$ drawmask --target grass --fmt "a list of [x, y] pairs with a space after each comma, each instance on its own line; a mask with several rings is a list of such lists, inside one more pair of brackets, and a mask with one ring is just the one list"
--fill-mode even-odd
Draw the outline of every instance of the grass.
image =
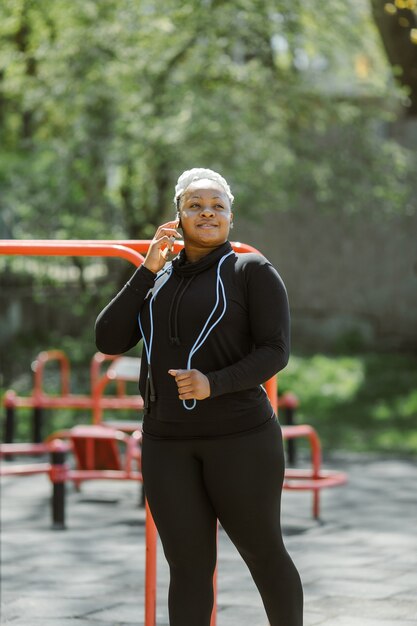
[[373, 354], [331, 357], [318, 354], [311, 357], [292, 356], [287, 367], [279, 376], [279, 392], [292, 391], [298, 396], [300, 403], [296, 416], [297, 423], [307, 422], [317, 428], [325, 450], [369, 451], [398, 454], [417, 454], [417, 357], [413, 355]]
[[[319, 433], [325, 453], [337, 450], [415, 455], [417, 451], [417, 356], [394, 354], [371, 354], [351, 356], [328, 356], [321, 354], [306, 357], [293, 354], [287, 367], [279, 376], [279, 392], [291, 391], [299, 397], [300, 405], [296, 413], [296, 423], [311, 423]], [[87, 411], [55, 411], [45, 411], [45, 433], [82, 422], [90, 421], [91, 417]], [[31, 411], [18, 411], [17, 440], [30, 440], [31, 430]], [[84, 392], [79, 381], [86, 383], [85, 371], [74, 371], [75, 383], [72, 387], [75, 393]], [[15, 384], [17, 391], [24, 394], [29, 392], [30, 382], [26, 380], [24, 385]], [[134, 420], [134, 415], [130, 412], [117, 417]], [[280, 415], [281, 422], [285, 423], [285, 416], [283, 411]]]

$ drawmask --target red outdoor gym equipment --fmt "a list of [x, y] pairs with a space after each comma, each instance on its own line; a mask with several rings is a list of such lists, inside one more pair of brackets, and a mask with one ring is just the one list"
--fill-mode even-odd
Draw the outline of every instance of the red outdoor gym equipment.
[[[140, 462], [138, 452], [131, 451], [127, 456], [129, 460], [129, 468], [121, 469], [120, 463], [117, 468], [96, 468], [97, 459], [115, 464], [115, 440], [119, 441], [120, 435], [114, 436], [114, 432], [110, 428], [105, 435], [100, 433], [106, 427], [90, 426], [83, 428], [97, 429], [78, 433], [66, 434], [70, 444], [57, 439], [43, 444], [33, 444], [32, 453], [45, 451], [44, 445], [51, 454], [51, 462], [47, 467], [30, 470], [26, 473], [39, 473], [47, 470], [54, 485], [53, 515], [57, 513], [54, 506], [61, 506], [64, 499], [66, 479], [85, 480], [89, 478], [104, 478], [106, 472], [119, 472], [124, 473], [123, 479], [141, 480], [140, 469], [136, 470], [137, 475], [132, 479], [131, 463], [137, 454], [136, 462]], [[9, 255], [72, 256], [108, 256], [125, 258], [138, 267], [144, 260], [141, 253], [146, 253], [150, 240], [128, 241], [90, 241], [2, 240], [0, 244], [0, 254]], [[308, 437], [312, 452], [312, 470], [294, 473], [294, 469], [285, 475], [284, 488], [293, 489], [312, 490], [314, 495], [313, 514], [318, 518], [319, 510], [319, 493], [321, 488], [333, 486], [346, 482], [346, 476], [340, 473], [323, 472], [320, 467], [321, 463], [320, 442], [316, 432], [310, 426], [283, 426], [284, 439]], [[156, 626], [156, 555], [157, 533], [150, 511], [146, 505], [146, 547], [145, 626]], [[273, 407], [277, 412], [276, 376], [264, 384]], [[65, 454], [68, 449], [74, 450], [78, 447], [76, 458], [81, 467], [70, 471], [65, 462]], [[12, 450], [13, 444], [2, 444], [0, 448], [1, 455], [18, 454], [18, 445]], [[235, 242], [232, 247], [238, 252], [258, 251], [250, 246]], [[213, 609], [211, 626], [215, 626], [216, 616], [216, 604]], [[178, 252], [184, 244], [176, 242], [174, 246], [174, 252]], [[216, 592], [216, 574], [214, 580], [214, 589]], [[122, 437], [129, 437], [125, 433], [121, 433]], [[29, 446], [25, 446], [28, 454]], [[69, 391], [65, 386], [63, 390]]]
[[[33, 431], [32, 438], [35, 443], [39, 443], [43, 440], [42, 433], [43, 409], [86, 409], [92, 412], [92, 421], [97, 424], [102, 421], [103, 410], [111, 410], [115, 411], [129, 409], [139, 412], [143, 409], [143, 400], [141, 396], [126, 393], [125, 382], [130, 381], [137, 381], [140, 364], [140, 358], [105, 355], [98, 351], [92, 358], [90, 368], [90, 395], [72, 394], [70, 390], [70, 363], [68, 358], [62, 350], [49, 350], [40, 352], [31, 365], [34, 373], [34, 383], [31, 395], [26, 397], [17, 395], [15, 391], [8, 389], [3, 396], [3, 405], [5, 409], [5, 432], [4, 439], [5, 443], [13, 443], [14, 437], [17, 408], [33, 408]], [[47, 393], [43, 384], [46, 366], [59, 368], [59, 393]], [[139, 423], [137, 418], [136, 422], [111, 422], [111, 424], [122, 430], [134, 431]], [[104, 395], [105, 388], [112, 382], [116, 382], [116, 395]]]

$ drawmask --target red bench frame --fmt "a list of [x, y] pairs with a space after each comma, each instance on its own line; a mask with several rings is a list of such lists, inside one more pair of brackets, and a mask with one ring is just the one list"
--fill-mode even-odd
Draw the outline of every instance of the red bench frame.
[[[143, 398], [139, 395], [126, 394], [125, 383], [132, 378], [124, 378], [117, 373], [117, 363], [127, 357], [115, 355], [106, 355], [100, 352], [95, 353], [91, 360], [90, 369], [90, 394], [71, 394], [70, 389], [70, 362], [64, 351], [55, 349], [40, 352], [32, 363], [32, 369], [34, 373], [32, 392], [30, 396], [19, 396], [15, 391], [10, 389], [6, 391], [3, 397], [3, 405], [6, 411], [6, 419], [11, 420], [12, 424], [11, 430], [14, 431], [14, 422], [16, 418], [16, 408], [31, 408], [38, 411], [45, 409], [64, 409], [87, 410], [91, 411], [93, 423], [101, 423], [103, 410], [119, 410], [130, 409], [139, 412], [143, 410]], [[56, 394], [46, 393], [44, 386], [45, 368], [51, 365], [59, 367], [59, 382], [60, 392]], [[104, 395], [105, 389], [112, 381], [116, 381], [116, 394], [110, 395]], [[134, 430], [134, 423], [130, 422], [130, 430]], [[107, 363], [107, 368], [103, 373], [103, 367]], [[139, 364], [138, 366], [137, 378], [139, 373]], [[8, 443], [13, 443], [9, 439]]]

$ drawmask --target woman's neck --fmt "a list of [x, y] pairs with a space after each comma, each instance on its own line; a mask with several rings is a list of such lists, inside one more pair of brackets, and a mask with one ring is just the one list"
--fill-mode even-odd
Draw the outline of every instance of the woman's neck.
[[207, 247], [200, 247], [184, 242], [184, 248], [185, 254], [188, 262], [193, 263], [198, 261], [209, 254], [214, 250], [218, 248], [224, 244], [218, 244], [213, 246]]

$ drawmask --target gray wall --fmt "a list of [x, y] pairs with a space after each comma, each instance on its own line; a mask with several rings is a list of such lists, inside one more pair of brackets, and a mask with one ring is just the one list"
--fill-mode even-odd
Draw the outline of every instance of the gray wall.
[[252, 244], [271, 260], [283, 278], [288, 290], [292, 316], [292, 340], [294, 348], [303, 351], [372, 349], [409, 351], [417, 349], [417, 215], [376, 218], [359, 216], [312, 214], [291, 212], [268, 214], [253, 222], [240, 218], [236, 207], [235, 214], [235, 226], [232, 239]]

